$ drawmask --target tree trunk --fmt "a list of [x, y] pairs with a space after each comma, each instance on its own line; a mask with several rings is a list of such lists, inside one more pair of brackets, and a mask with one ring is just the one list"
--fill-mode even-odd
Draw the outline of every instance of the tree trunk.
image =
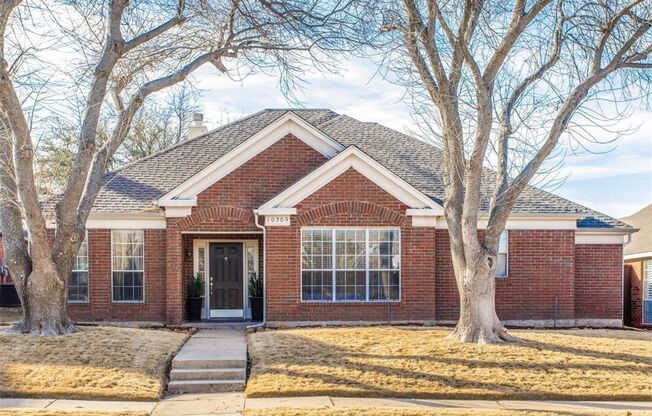
[[[516, 340], [509, 335], [497, 316], [495, 308], [495, 275], [494, 267], [490, 267], [487, 261], [479, 266], [475, 268], [471, 265], [467, 265], [456, 277], [460, 301], [460, 313], [459, 320], [455, 328], [447, 338], [465, 343], [477, 343], [481, 344], [496, 343]], [[495, 264], [495, 258], [491, 261]]]
[[78, 331], [68, 316], [66, 306], [66, 288], [55, 269], [51, 268], [47, 270], [34, 270], [28, 278], [27, 283], [21, 294], [22, 306], [23, 313], [20, 321], [7, 331], [14, 333], [26, 333], [53, 336], [73, 333]]

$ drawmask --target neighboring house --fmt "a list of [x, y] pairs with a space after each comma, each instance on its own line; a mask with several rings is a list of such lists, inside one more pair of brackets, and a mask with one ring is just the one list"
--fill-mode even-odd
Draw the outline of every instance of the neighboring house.
[[[76, 320], [113, 320], [183, 322], [186, 278], [198, 272], [207, 280], [203, 313], [205, 319], [246, 319], [249, 315], [246, 275], [256, 272], [266, 281], [266, 315], [268, 322], [341, 322], [348, 321], [454, 323], [458, 316], [458, 295], [452, 268], [447, 227], [443, 216], [442, 153], [438, 148], [375, 123], [362, 122], [326, 109], [294, 110], [279, 109], [263, 111], [198, 136], [108, 174], [87, 224], [87, 238], [80, 251], [70, 283], [69, 311]], [[502, 240], [496, 292], [498, 316], [511, 325], [622, 326], [622, 253], [624, 236], [634, 231], [629, 225], [534, 187], [527, 187], [515, 207]], [[487, 205], [490, 183], [486, 183], [483, 207]], [[49, 201], [45, 209], [51, 213], [55, 201]], [[55, 227], [50, 215], [47, 226]]]
[[4, 253], [4, 248], [2, 242], [2, 233], [0, 233], [0, 307], [20, 306], [18, 297], [10, 275], [6, 265]]
[[640, 230], [631, 236], [630, 241], [624, 246], [625, 272], [629, 280], [631, 309], [631, 323], [636, 326], [647, 326], [652, 327], [652, 204], [632, 215], [621, 220]]

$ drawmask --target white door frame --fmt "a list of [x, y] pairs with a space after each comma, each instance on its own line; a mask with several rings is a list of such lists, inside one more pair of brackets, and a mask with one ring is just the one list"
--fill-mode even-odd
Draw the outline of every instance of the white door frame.
[[[239, 240], [233, 239], [193, 239], [193, 273], [200, 272], [199, 267], [199, 248], [204, 248], [204, 253], [205, 257], [203, 275], [207, 284], [205, 284], [205, 297], [204, 304], [202, 308], [202, 319], [229, 318], [250, 318], [250, 306], [248, 303], [248, 273], [247, 264], [248, 248], [254, 247], [254, 271], [258, 274], [258, 261], [259, 255], [258, 244], [258, 240], [244, 239]], [[210, 263], [209, 259], [210, 255], [209, 248], [210, 243], [238, 243], [242, 244], [243, 254], [242, 258], [243, 264], [243, 309], [236, 309], [232, 310], [222, 309], [210, 309], [210, 285], [208, 281], [210, 267]]]

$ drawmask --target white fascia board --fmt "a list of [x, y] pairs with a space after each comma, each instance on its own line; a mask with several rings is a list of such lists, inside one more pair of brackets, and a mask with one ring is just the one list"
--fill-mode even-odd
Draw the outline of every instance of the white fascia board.
[[308, 123], [292, 112], [289, 112], [267, 126], [186, 181], [159, 199], [158, 204], [163, 207], [171, 200], [180, 200], [196, 198], [198, 194], [236, 169], [290, 133], [328, 158], [332, 157], [344, 149], [341, 145]]
[[[551, 216], [549, 217], [509, 217], [505, 228], [508, 230], [512, 229], [515, 230], [521, 229], [525, 230], [529, 229], [536, 230], [576, 230], [576, 219], [572, 218], [560, 218], [556, 216]], [[438, 217], [436, 227], [439, 229], [448, 229], [445, 217]], [[487, 220], [479, 219], [478, 222], [478, 229], [486, 229], [487, 224]]]
[[158, 202], [159, 206], [166, 207], [193, 207], [197, 205], [197, 197], [185, 199], [173, 199], [161, 201]]
[[402, 179], [368, 156], [354, 146], [351, 146], [282, 192], [259, 208], [259, 213], [280, 208], [291, 208], [336, 178], [351, 167], [384, 190], [405, 204], [413, 208], [428, 210], [427, 213], [436, 212], [443, 214], [443, 209], [432, 200]]
[[590, 244], [624, 244], [624, 236], [627, 234], [619, 234], [611, 232], [609, 233], [604, 233], [588, 232], [584, 233], [580, 231], [577, 231], [575, 237], [575, 244], [579, 245]]
[[422, 209], [407, 209], [406, 211], [406, 215], [410, 216], [431, 217], [435, 217], [442, 216], [443, 214], [440, 210], [436, 209], [426, 208]]
[[192, 214], [192, 206], [188, 206], [184, 205], [185, 206], [165, 206], [165, 218], [181, 218], [186, 217]]
[[269, 215], [296, 215], [296, 208], [268, 208], [262, 209], [263, 208], [256, 210], [258, 215], [268, 216]]
[[[86, 223], [86, 229], [130, 229], [134, 230], [147, 229], [166, 229], [166, 220], [163, 215], [127, 214], [122, 215], [116, 214], [91, 214]], [[56, 229], [56, 222], [51, 219], [46, 222], [47, 229]]]
[[652, 258], [652, 251], [648, 252], [646, 252], [629, 254], [625, 255], [624, 258], [626, 260], [631, 260], [647, 258]]

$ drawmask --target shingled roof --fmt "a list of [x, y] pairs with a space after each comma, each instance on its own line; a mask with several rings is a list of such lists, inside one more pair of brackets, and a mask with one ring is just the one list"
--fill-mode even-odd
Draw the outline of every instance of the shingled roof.
[[629, 243], [624, 246], [624, 255], [632, 255], [652, 252], [652, 203], [634, 214], [624, 218], [621, 220], [640, 230], [632, 235]]
[[[155, 201], [193, 176], [210, 164], [289, 111], [295, 114], [345, 147], [354, 145], [441, 205], [445, 191], [440, 178], [443, 173], [442, 152], [439, 148], [376, 123], [362, 122], [345, 115], [340, 115], [328, 109], [266, 109], [197, 137], [189, 139], [155, 154], [107, 173], [105, 183], [96, 200], [93, 213], [141, 213], [161, 210]], [[613, 218], [534, 187], [527, 187], [518, 201], [512, 213], [529, 215], [544, 214], [577, 214], [583, 217], [578, 222], [578, 227], [599, 229], [630, 230], [630, 226]], [[483, 208], [487, 208], [492, 182], [488, 172], [483, 191]], [[47, 205], [52, 209], [52, 200]]]

